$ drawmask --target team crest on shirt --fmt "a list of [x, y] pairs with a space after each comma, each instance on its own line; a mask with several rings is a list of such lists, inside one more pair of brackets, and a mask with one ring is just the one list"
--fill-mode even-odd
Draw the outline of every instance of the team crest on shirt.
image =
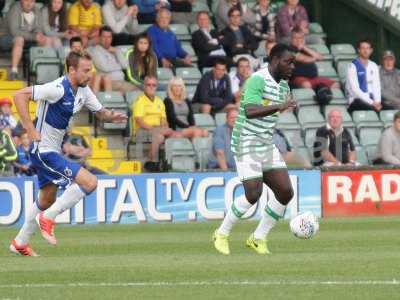
[[64, 169], [64, 174], [69, 177], [72, 176], [72, 170], [71, 169], [67, 167], [67, 168]]
[[271, 101], [267, 99], [263, 99], [262, 101], [262, 105], [264, 106], [268, 106]]

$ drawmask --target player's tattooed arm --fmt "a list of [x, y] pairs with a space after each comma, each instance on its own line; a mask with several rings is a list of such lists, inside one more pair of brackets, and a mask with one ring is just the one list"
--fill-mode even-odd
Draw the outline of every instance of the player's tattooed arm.
[[117, 123], [122, 123], [126, 122], [128, 118], [127, 115], [121, 112], [117, 112], [113, 110], [109, 110], [104, 108], [103, 107], [100, 111], [96, 112], [96, 117], [101, 120], [103, 121]]

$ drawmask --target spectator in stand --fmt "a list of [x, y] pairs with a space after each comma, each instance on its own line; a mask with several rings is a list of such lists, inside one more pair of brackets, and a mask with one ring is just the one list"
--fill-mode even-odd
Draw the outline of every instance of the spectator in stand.
[[16, 152], [17, 150], [17, 160], [13, 162], [14, 168], [14, 172], [18, 175], [32, 176], [36, 173], [32, 165], [30, 154], [30, 150], [32, 143], [26, 131], [24, 130], [19, 136], [21, 144], [17, 147]]
[[156, 19], [156, 15], [160, 8], [168, 8], [169, 6], [169, 2], [165, 0], [133, 0], [133, 4], [137, 5], [139, 10], [138, 16], [138, 20], [140, 24], [151, 24], [155, 23]]
[[235, 162], [231, 148], [231, 140], [232, 132], [238, 113], [237, 108], [232, 108], [227, 111], [226, 119], [226, 123], [222, 125], [216, 127], [213, 136], [213, 141], [212, 150], [210, 154], [210, 160], [209, 158], [208, 168], [213, 169], [218, 168], [224, 170], [235, 169]]
[[11, 137], [10, 136], [10, 130], [6, 128], [4, 129], [0, 129], [0, 176], [13, 176], [14, 174], [12, 166], [12, 162], [16, 160], [17, 158], [17, 152], [14, 144]]
[[12, 100], [8, 98], [3, 98], [1, 99], [0, 100], [0, 129], [9, 128], [10, 132], [16, 128], [18, 123], [17, 123], [16, 119], [12, 116], [12, 109], [11, 111], [12, 104]]
[[239, 0], [219, 0], [217, 8], [216, 17], [216, 24], [218, 29], [221, 30], [230, 25], [230, 21], [229, 16], [229, 10], [234, 7], [240, 10], [242, 16], [241, 21], [247, 24], [254, 24], [254, 16], [250, 8], [248, 8], [247, 4], [243, 3]]
[[74, 34], [68, 29], [67, 14], [67, 6], [64, 0], [50, 0], [48, 4], [41, 9], [42, 25], [43, 31], [45, 35], [54, 38], [53, 47], [58, 48], [62, 46], [62, 40], [65, 39], [69, 40]]
[[235, 107], [234, 101], [234, 97], [232, 94], [231, 84], [229, 76], [227, 73], [227, 65], [225, 60], [221, 59], [216, 59], [212, 70], [203, 75], [198, 84], [193, 98], [193, 102], [201, 103], [201, 113], [215, 113], [223, 110], [227, 110]]
[[381, 89], [378, 66], [373, 61], [369, 60], [373, 50], [371, 41], [364, 39], [359, 41], [357, 46], [359, 57], [353, 60], [349, 65], [346, 78], [346, 88], [349, 99], [349, 106], [348, 110], [350, 113], [356, 110], [374, 110], [378, 112], [382, 109], [381, 100]]
[[383, 109], [400, 109], [400, 71], [395, 67], [396, 59], [394, 54], [392, 50], [387, 50], [383, 52], [382, 62], [382, 66], [380, 66], [380, 79], [381, 83], [382, 105]]
[[247, 78], [249, 78], [252, 72], [252, 69], [250, 65], [250, 61], [245, 57], [241, 57], [237, 62], [236, 67], [236, 71], [231, 72], [230, 74], [231, 88], [232, 94], [235, 98], [235, 102], [239, 106], [242, 89]]
[[314, 143], [314, 165], [317, 166], [323, 165], [324, 166], [340, 166], [344, 165], [351, 166], [355, 166], [359, 164], [356, 161], [356, 156], [355, 147], [350, 132], [345, 128], [343, 128], [342, 121], [342, 116], [340, 110], [333, 109], [328, 112], [328, 122], [325, 126], [318, 128], [316, 135], [316, 139]]
[[340, 84], [328, 78], [318, 76], [318, 70], [316, 64], [316, 62], [323, 59], [322, 55], [308, 47], [305, 42], [305, 36], [303, 32], [300, 28], [294, 28], [291, 35], [291, 45], [296, 51], [295, 64], [295, 68], [292, 75], [291, 80], [291, 85], [298, 88], [310, 88], [315, 89], [319, 86], [324, 86], [330, 88], [340, 88]]
[[143, 81], [146, 76], [157, 76], [157, 64], [158, 66], [157, 58], [155, 54], [152, 49], [151, 41], [147, 33], [141, 33], [137, 38], [134, 43], [133, 48], [129, 49], [126, 53], [127, 59], [128, 64], [126, 69], [127, 73], [127, 77], [130, 82], [141, 89], [143, 89]]
[[133, 127], [136, 137], [136, 142], [139, 143], [143, 141], [143, 137], [147, 135], [151, 135], [151, 149], [149, 155], [149, 161], [145, 164], [145, 168], [150, 171], [154, 172], [160, 170], [159, 161], [159, 150], [165, 139], [169, 137], [180, 137], [179, 133], [173, 130], [168, 126], [166, 113], [164, 103], [156, 94], [158, 82], [156, 77], [152, 76], [147, 76], [144, 80], [144, 93], [137, 98], [132, 107], [133, 115]]
[[169, 81], [167, 89], [167, 96], [164, 101], [168, 123], [170, 128], [179, 132], [182, 137], [190, 138], [201, 137], [208, 137], [208, 131], [194, 126], [194, 120], [192, 107], [191, 103], [187, 98], [185, 85], [183, 80], [178, 77], [174, 77]]
[[192, 33], [192, 45], [198, 57], [198, 64], [200, 69], [212, 66], [215, 59], [217, 58], [226, 57], [226, 54], [221, 43], [220, 43], [218, 35], [218, 31], [215, 29], [211, 29], [211, 23], [208, 11], [200, 11], [197, 15], [197, 24], [199, 29]]
[[192, 61], [190, 55], [183, 49], [181, 44], [173, 31], [171, 31], [169, 27], [171, 19], [171, 12], [167, 9], [163, 8], [158, 11], [156, 18], [156, 24], [153, 25], [148, 29], [148, 33], [151, 39], [152, 43], [153, 49], [157, 56], [159, 65], [166, 68], [170, 68], [186, 66], [192, 66]]
[[305, 35], [305, 39], [307, 44], [318, 44], [322, 42], [319, 37], [311, 36], [309, 34], [309, 21], [308, 14], [305, 8], [300, 4], [299, 5], [299, 0], [287, 0], [286, 4], [280, 9], [277, 15], [277, 22], [276, 27], [278, 41], [289, 44], [290, 40], [291, 33], [294, 28], [300, 28]]
[[393, 121], [393, 125], [385, 130], [381, 136], [378, 144], [377, 153], [377, 157], [373, 163], [376, 164], [388, 164], [393, 165], [400, 166], [400, 111], [395, 113]]
[[241, 18], [242, 14], [241, 10], [236, 7], [232, 7], [228, 12], [229, 20], [229, 25], [223, 30], [221, 32], [222, 37], [221, 42], [228, 57], [232, 57], [235, 63], [239, 58], [244, 56], [248, 58], [253, 68], [256, 69], [258, 65], [258, 60], [254, 58], [253, 53], [258, 47], [258, 43], [257, 40], [250, 30], [246, 25], [241, 25]]
[[[103, 74], [99, 74], [96, 70], [96, 69], [93, 64], [92, 67], [92, 77], [89, 85], [93, 92], [96, 93], [100, 91], [101, 90], [107, 91], [111, 91], [112, 89], [112, 81], [110, 77], [110, 76]], [[84, 50], [81, 38], [77, 36], [70, 38], [70, 51], [78, 53]]]
[[89, 42], [93, 44], [97, 44], [99, 36], [100, 29], [102, 25], [102, 17], [100, 8], [97, 3], [95, 3], [91, 0], [78, 0], [69, 8], [68, 17], [68, 22], [69, 28], [73, 33], [73, 34], [81, 37], [83, 44], [85, 48], [89, 45]]
[[282, 131], [276, 128], [275, 127], [273, 137], [273, 141], [283, 158], [286, 164], [290, 167], [298, 167], [307, 168], [311, 167], [311, 164], [306, 160], [295, 152], [292, 148], [289, 142], [286, 137]]
[[270, 11], [270, 0], [259, 0], [258, 3], [252, 9], [253, 15], [254, 13], [255, 23], [250, 27], [253, 34], [259, 41], [264, 41], [267, 43], [271, 43], [275, 44], [276, 40], [275, 31], [275, 23], [276, 18], [275, 14]]
[[197, 0], [169, 0], [170, 5], [170, 9], [172, 13], [172, 21], [173, 23], [184, 24], [188, 24], [192, 23], [193, 19], [192, 7], [193, 3]]
[[103, 26], [100, 31], [100, 44], [92, 48], [90, 51], [94, 65], [98, 73], [102, 75], [107, 75], [112, 81], [111, 85], [113, 90], [120, 91], [118, 92], [125, 93], [130, 91], [139, 90], [136, 86], [124, 80], [125, 75], [124, 74], [122, 66], [124, 64], [123, 59], [123, 55], [121, 51], [111, 46], [113, 36], [111, 28], [107, 26]]
[[32, 46], [46, 46], [53, 47], [55, 39], [52, 37], [48, 37], [43, 34], [41, 23], [42, 23], [40, 10], [35, 6], [36, 0], [22, 0], [14, 3], [8, 12], [5, 19], [7, 24], [7, 34], [0, 38], [0, 43], [2, 49], [8, 51], [12, 47], [11, 58], [11, 71], [9, 79], [12, 80], [17, 80], [22, 78], [18, 73], [18, 66], [21, 60], [24, 48], [28, 49]]
[[102, 8], [103, 17], [105, 25], [107, 25], [112, 29], [113, 33], [113, 46], [122, 45], [130, 45], [134, 43], [135, 37], [139, 32], [139, 27], [137, 18], [138, 10], [138, 6], [135, 5], [128, 7], [125, 0], [108, 0]]

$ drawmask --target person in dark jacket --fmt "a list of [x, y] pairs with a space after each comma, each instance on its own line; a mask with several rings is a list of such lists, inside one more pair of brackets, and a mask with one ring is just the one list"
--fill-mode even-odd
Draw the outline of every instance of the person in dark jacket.
[[212, 70], [204, 74], [198, 84], [193, 98], [193, 102], [201, 103], [201, 113], [215, 113], [223, 110], [227, 110], [235, 106], [234, 101], [234, 97], [231, 91], [231, 84], [229, 76], [226, 71], [227, 69], [227, 64], [225, 60], [221, 59], [216, 59]]
[[253, 53], [258, 47], [258, 42], [256, 38], [252, 33], [250, 29], [245, 25], [241, 25], [241, 20], [242, 12], [237, 7], [233, 7], [228, 11], [229, 20], [229, 24], [226, 28], [221, 31], [221, 42], [228, 57], [232, 57], [235, 63], [241, 56], [246, 56], [250, 61], [253, 69], [256, 69], [258, 65], [258, 60], [254, 58]]
[[173, 77], [169, 82], [167, 90], [167, 96], [164, 101], [165, 106], [166, 110], [167, 120], [170, 128], [177, 131], [181, 133], [182, 137], [190, 138], [199, 137], [208, 137], [208, 131], [204, 129], [199, 128], [195, 126], [192, 107], [190, 102], [187, 98], [185, 85], [182, 79], [178, 77]]
[[226, 57], [226, 54], [220, 41], [219, 42], [218, 33], [217, 29], [212, 29], [209, 15], [207, 11], [200, 11], [197, 15], [197, 25], [200, 28], [192, 33], [192, 45], [198, 57], [198, 64], [200, 69], [212, 66], [216, 58]]

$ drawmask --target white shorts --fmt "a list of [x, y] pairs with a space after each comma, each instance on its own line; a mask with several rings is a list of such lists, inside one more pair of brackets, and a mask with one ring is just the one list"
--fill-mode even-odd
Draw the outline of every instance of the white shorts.
[[268, 151], [267, 153], [255, 153], [247, 154], [238, 157], [234, 157], [235, 159], [237, 171], [240, 180], [244, 181], [263, 177], [263, 172], [273, 169], [277, 169], [286, 168], [286, 164], [281, 155], [278, 149], [274, 145], [272, 151]]

